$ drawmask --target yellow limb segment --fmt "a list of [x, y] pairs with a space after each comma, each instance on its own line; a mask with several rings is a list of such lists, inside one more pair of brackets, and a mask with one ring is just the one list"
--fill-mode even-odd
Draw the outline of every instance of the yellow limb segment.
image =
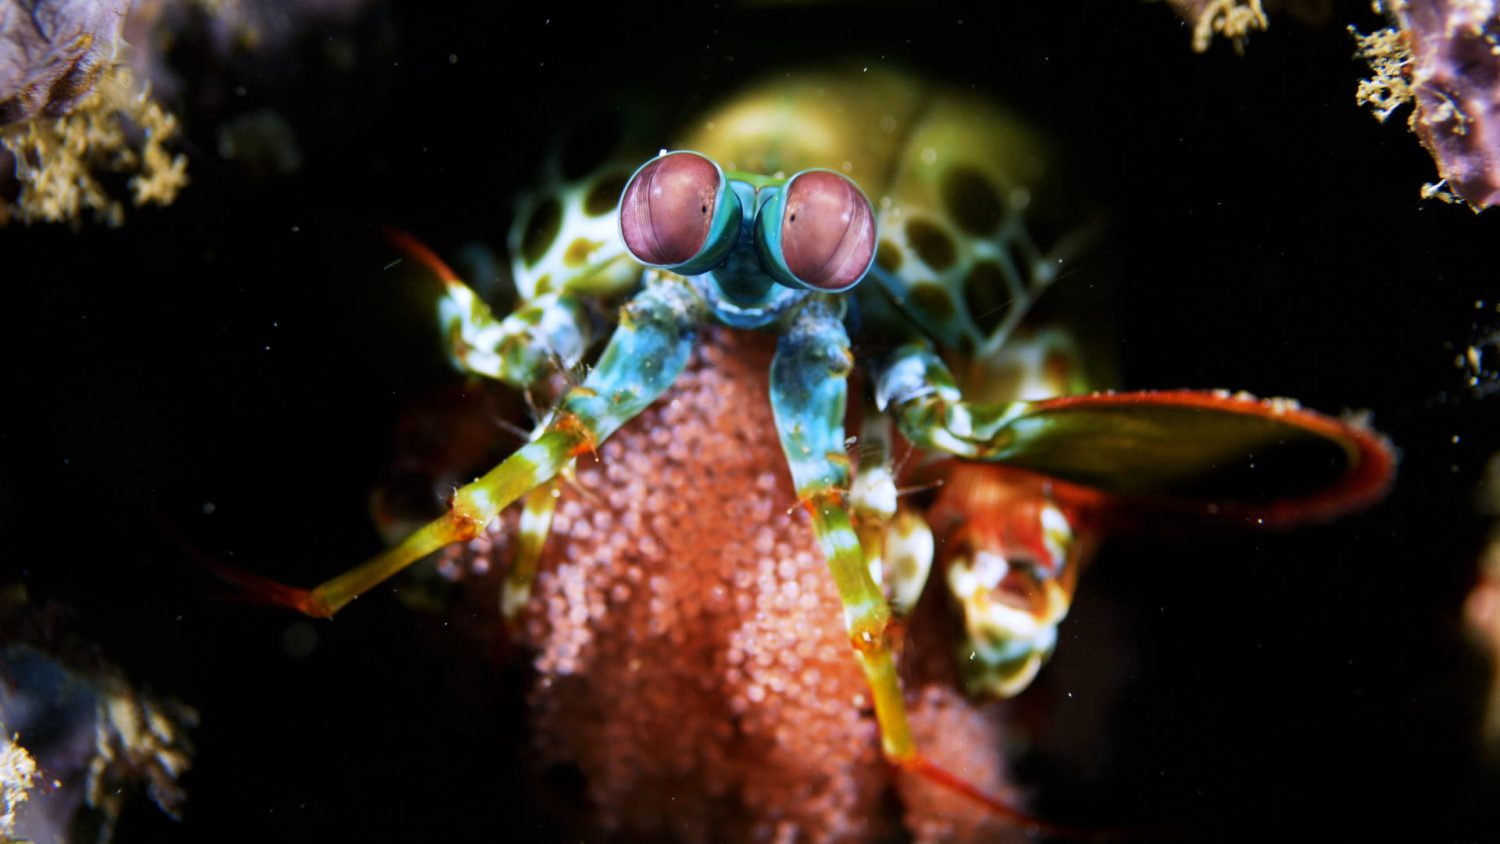
[[844, 608], [846, 626], [857, 657], [870, 685], [885, 756], [895, 764], [904, 764], [917, 756], [907, 719], [903, 695], [890, 641], [891, 612], [879, 587], [871, 577], [862, 547], [836, 492], [829, 490], [817, 495], [806, 503], [812, 515], [813, 529], [821, 545]]
[[823, 549], [842, 602], [850, 640], [871, 689], [884, 755], [891, 763], [980, 803], [998, 816], [1045, 830], [1057, 829], [984, 792], [935, 764], [919, 751], [911, 734], [900, 678], [896, 668], [891, 638], [893, 615], [880, 589], [870, 576], [863, 551], [836, 490], [824, 490], [807, 501], [815, 533]]
[[502, 616], [508, 622], [512, 622], [529, 601], [540, 560], [551, 526], [561, 488], [561, 478], [555, 478], [525, 495], [519, 528], [519, 538], [513, 563], [503, 587], [501, 600]]
[[586, 432], [575, 426], [561, 429], [555, 427], [525, 446], [481, 478], [459, 489], [449, 512], [424, 526], [390, 549], [306, 592], [291, 602], [295, 608], [311, 616], [330, 617], [360, 595], [430, 554], [450, 544], [473, 538], [503, 509], [528, 491], [554, 477], [584, 442]]

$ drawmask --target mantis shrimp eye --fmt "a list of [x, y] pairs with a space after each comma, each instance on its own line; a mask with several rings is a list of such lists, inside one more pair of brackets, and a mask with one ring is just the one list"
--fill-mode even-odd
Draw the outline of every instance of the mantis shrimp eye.
[[738, 199], [726, 187], [726, 179], [718, 166], [706, 157], [692, 152], [671, 152], [655, 158], [637, 170], [625, 188], [620, 205], [619, 218], [621, 234], [629, 251], [639, 262], [686, 275], [698, 274], [712, 268], [723, 259], [739, 234], [741, 210]]
[[840, 292], [852, 288], [865, 276], [874, 258], [876, 239], [875, 217], [869, 201], [852, 181], [832, 171], [812, 170], [795, 175], [779, 196], [762, 211], [756, 234], [762, 256], [769, 270], [785, 285], [826, 292]]

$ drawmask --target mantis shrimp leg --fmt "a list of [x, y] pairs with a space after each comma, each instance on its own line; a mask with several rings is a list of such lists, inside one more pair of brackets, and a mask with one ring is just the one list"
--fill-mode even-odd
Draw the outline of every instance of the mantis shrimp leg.
[[848, 375], [854, 365], [842, 319], [842, 302], [815, 295], [796, 313], [780, 339], [770, 376], [770, 396], [777, 429], [799, 499], [811, 514], [813, 530], [823, 550], [842, 603], [850, 641], [871, 689], [884, 755], [892, 763], [981, 802], [998, 815], [1023, 823], [1039, 823], [1028, 815], [986, 794], [937, 766], [920, 753], [912, 737], [891, 641], [893, 613], [873, 576], [844, 502], [850, 491], [850, 465], [844, 449], [844, 419]]
[[439, 320], [451, 360], [459, 369], [522, 388], [532, 387], [558, 368], [569, 370], [581, 360], [592, 340], [589, 315], [581, 302], [569, 292], [547, 293], [524, 301], [504, 319], [497, 319], [488, 305], [425, 245], [403, 232], [391, 231], [386, 234], [395, 246], [432, 271], [444, 287], [439, 304]]
[[[387, 234], [394, 245], [431, 270], [444, 287], [438, 308], [441, 330], [447, 341], [449, 357], [458, 369], [529, 390], [543, 381], [550, 372], [570, 370], [580, 361], [591, 340], [591, 320], [581, 301], [565, 292], [544, 294], [524, 301], [503, 320], [496, 319], [487, 303], [423, 243], [408, 235], [394, 231]], [[560, 487], [555, 478], [525, 495], [516, 554], [503, 588], [501, 604], [503, 618], [512, 621], [527, 602], [550, 528]], [[533, 434], [533, 439], [546, 431], [543, 424]], [[562, 471], [571, 472], [571, 461]]]
[[621, 309], [619, 323], [599, 361], [582, 385], [569, 390], [536, 437], [484, 476], [456, 491], [449, 512], [429, 523], [382, 554], [310, 590], [259, 583], [264, 596], [312, 616], [329, 617], [362, 594], [427, 555], [447, 545], [474, 537], [510, 503], [556, 477], [575, 456], [590, 451], [647, 407], [671, 385], [687, 364], [696, 328], [707, 313], [702, 299], [684, 278], [666, 273], [651, 273], [643, 290]]
[[502, 615], [507, 622], [514, 621], [529, 600], [546, 539], [549, 535], [558, 497], [561, 491], [561, 478], [554, 478], [525, 494], [522, 507], [516, 553], [502, 589], [501, 605]]
[[909, 616], [922, 592], [933, 564], [935, 547], [931, 530], [921, 516], [912, 510], [899, 508], [891, 450], [891, 420], [871, 404], [864, 411], [859, 440], [859, 466], [850, 491], [851, 512], [856, 531], [867, 558], [871, 577], [881, 585], [892, 610], [899, 619]]

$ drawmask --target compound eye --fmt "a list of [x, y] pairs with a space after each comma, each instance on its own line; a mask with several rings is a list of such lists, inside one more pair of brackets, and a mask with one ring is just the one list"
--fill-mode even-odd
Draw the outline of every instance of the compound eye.
[[876, 243], [876, 229], [873, 209], [861, 190], [849, 179], [832, 171], [814, 170], [796, 174], [784, 189], [778, 221], [767, 220], [766, 224], [776, 223], [775, 235], [767, 238], [779, 247], [767, 250], [800, 286], [826, 292], [849, 290], [863, 278], [873, 261]]
[[738, 200], [728, 191], [724, 174], [712, 160], [693, 152], [669, 152], [642, 166], [626, 185], [620, 204], [619, 218], [621, 234], [630, 253], [642, 263], [690, 275], [708, 270], [721, 259], [738, 235], [740, 213]]

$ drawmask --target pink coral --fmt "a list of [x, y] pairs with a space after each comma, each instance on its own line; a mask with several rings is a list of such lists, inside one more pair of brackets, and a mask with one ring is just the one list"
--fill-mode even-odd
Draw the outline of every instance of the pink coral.
[[[522, 632], [539, 678], [530, 696], [536, 740], [546, 761], [573, 764], [583, 772], [600, 829], [625, 836], [697, 841], [857, 842], [882, 840], [901, 824], [923, 841], [994, 840], [1006, 830], [975, 803], [893, 769], [882, 760], [867, 685], [850, 651], [840, 604], [804, 512], [798, 507], [774, 433], [766, 392], [772, 346], [763, 336], [721, 329], [699, 348], [689, 369], [658, 403], [603, 446], [598, 463], [581, 457], [575, 485], [561, 502]], [[997, 719], [954, 691], [943, 614], [929, 613], [905, 653], [913, 731], [933, 760], [993, 793], [1006, 794]], [[508, 560], [511, 526], [500, 520], [488, 534], [446, 562], [494, 571]], [[893, 813], [892, 788], [905, 806], [901, 817]]]
[[1410, 102], [1414, 109], [1408, 122], [1436, 161], [1443, 183], [1424, 192], [1439, 195], [1443, 186], [1477, 211], [1500, 203], [1500, 7], [1495, 0], [1394, 0], [1388, 10], [1397, 27], [1360, 37], [1361, 52], [1376, 71], [1376, 78], [1362, 82], [1358, 99], [1374, 104], [1382, 121], [1399, 105]]
[[94, 86], [107, 67], [114, 61], [129, 1], [125, 0], [41, 0], [31, 3], [0, 3], [0, 126], [41, 117], [57, 117], [68, 113]]
[[1478, 209], [1500, 204], [1500, 14], [1493, 0], [1415, 0], [1394, 4], [1393, 11], [1409, 35], [1413, 61], [1413, 88], [1418, 105], [1412, 126], [1432, 154], [1450, 189]]

